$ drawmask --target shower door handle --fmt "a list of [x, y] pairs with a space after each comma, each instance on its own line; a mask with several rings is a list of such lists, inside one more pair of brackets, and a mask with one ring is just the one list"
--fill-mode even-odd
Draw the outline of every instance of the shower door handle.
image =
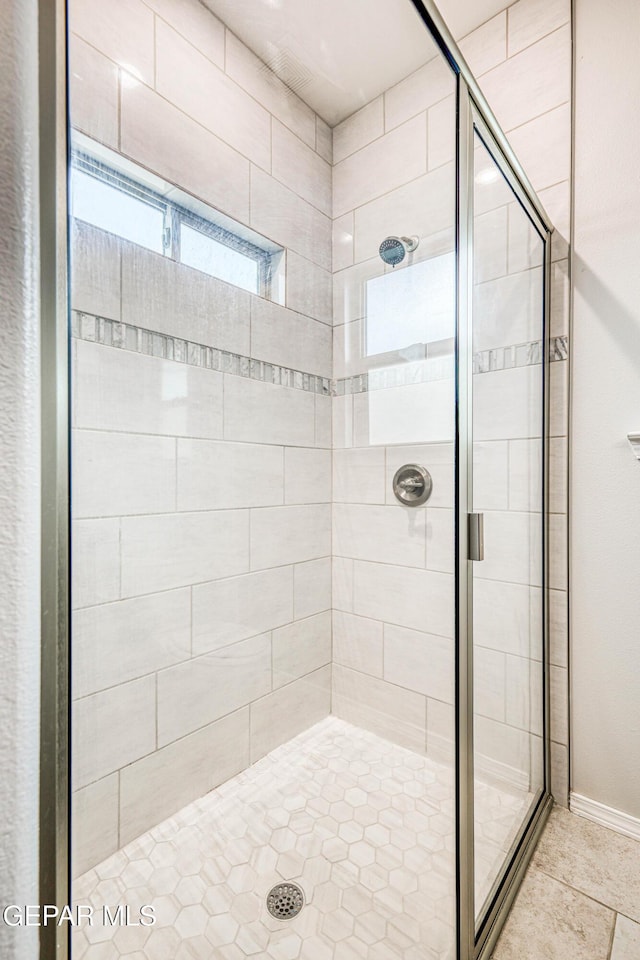
[[468, 513], [468, 549], [469, 559], [475, 561], [480, 561], [484, 560], [484, 515], [481, 513]]

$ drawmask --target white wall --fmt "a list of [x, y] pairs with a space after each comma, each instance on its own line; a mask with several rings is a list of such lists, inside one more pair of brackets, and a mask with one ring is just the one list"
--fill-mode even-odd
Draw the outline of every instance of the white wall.
[[640, 208], [640, 134], [636, 121], [640, 92], [639, 48], [640, 8], [636, 0], [614, 0], [604, 5], [585, 0], [575, 0], [576, 36], [575, 194], [572, 431], [572, 521], [571, 543], [572, 791], [640, 818], [640, 515], [640, 463], [633, 458], [625, 434], [640, 431], [640, 272], [638, 268]]
[[[4, 223], [0, 236], [0, 324], [3, 344], [0, 365], [0, 579], [3, 588], [0, 606], [0, 675], [3, 679], [0, 695], [0, 903], [38, 903], [39, 623], [39, 372], [37, 274], [37, 5], [34, 0], [8, 0], [0, 5], [0, 81], [4, 92], [0, 104], [0, 201]], [[37, 955], [38, 928], [12, 928], [0, 923], [0, 955], [7, 960], [26, 960]]]

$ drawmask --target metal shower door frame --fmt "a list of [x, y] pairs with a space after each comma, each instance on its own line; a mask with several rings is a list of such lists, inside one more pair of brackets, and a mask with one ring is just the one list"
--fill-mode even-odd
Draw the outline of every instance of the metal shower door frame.
[[[548, 635], [548, 552], [549, 294], [552, 224], [445, 23], [432, 0], [411, 0], [445, 59], [456, 75], [456, 268], [455, 421], [456, 474], [455, 489], [455, 674], [456, 854], [456, 960], [489, 960], [554, 801], [550, 791], [550, 749]], [[542, 330], [543, 435], [542, 439], [543, 499], [542, 505], [543, 705], [544, 788], [505, 859], [497, 888], [478, 925], [475, 918], [474, 808], [473, 562], [470, 558], [469, 529], [473, 466], [472, 293], [474, 134], [476, 130], [544, 244], [544, 286]]]

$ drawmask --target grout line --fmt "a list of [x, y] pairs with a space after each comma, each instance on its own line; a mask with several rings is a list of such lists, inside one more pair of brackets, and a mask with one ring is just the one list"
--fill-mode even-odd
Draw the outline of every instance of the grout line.
[[[618, 912], [616, 908], [579, 888], [541, 867], [536, 859], [538, 853], [535, 853], [531, 861], [531, 866], [540, 873], [560, 884], [564, 887], [595, 903], [596, 903], [608, 910], [616, 917]], [[561, 808], [572, 816], [577, 816], [563, 807]]]
[[613, 952], [613, 948], [615, 943], [617, 926], [618, 912], [616, 911], [614, 915], [614, 919], [612, 928], [610, 936], [609, 948], [607, 954], [607, 960], [611, 960]]
[[154, 10], [152, 14], [153, 30], [153, 90], [157, 92], [158, 68], [158, 44], [157, 17]]

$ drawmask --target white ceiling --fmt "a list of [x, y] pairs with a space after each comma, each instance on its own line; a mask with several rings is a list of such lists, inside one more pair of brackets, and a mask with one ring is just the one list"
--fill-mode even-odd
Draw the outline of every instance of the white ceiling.
[[[206, 6], [332, 126], [408, 75], [436, 54], [436, 48], [410, 0], [203, 0]], [[461, 37], [505, 7], [507, 0], [441, 0], [440, 9], [454, 36]]]

